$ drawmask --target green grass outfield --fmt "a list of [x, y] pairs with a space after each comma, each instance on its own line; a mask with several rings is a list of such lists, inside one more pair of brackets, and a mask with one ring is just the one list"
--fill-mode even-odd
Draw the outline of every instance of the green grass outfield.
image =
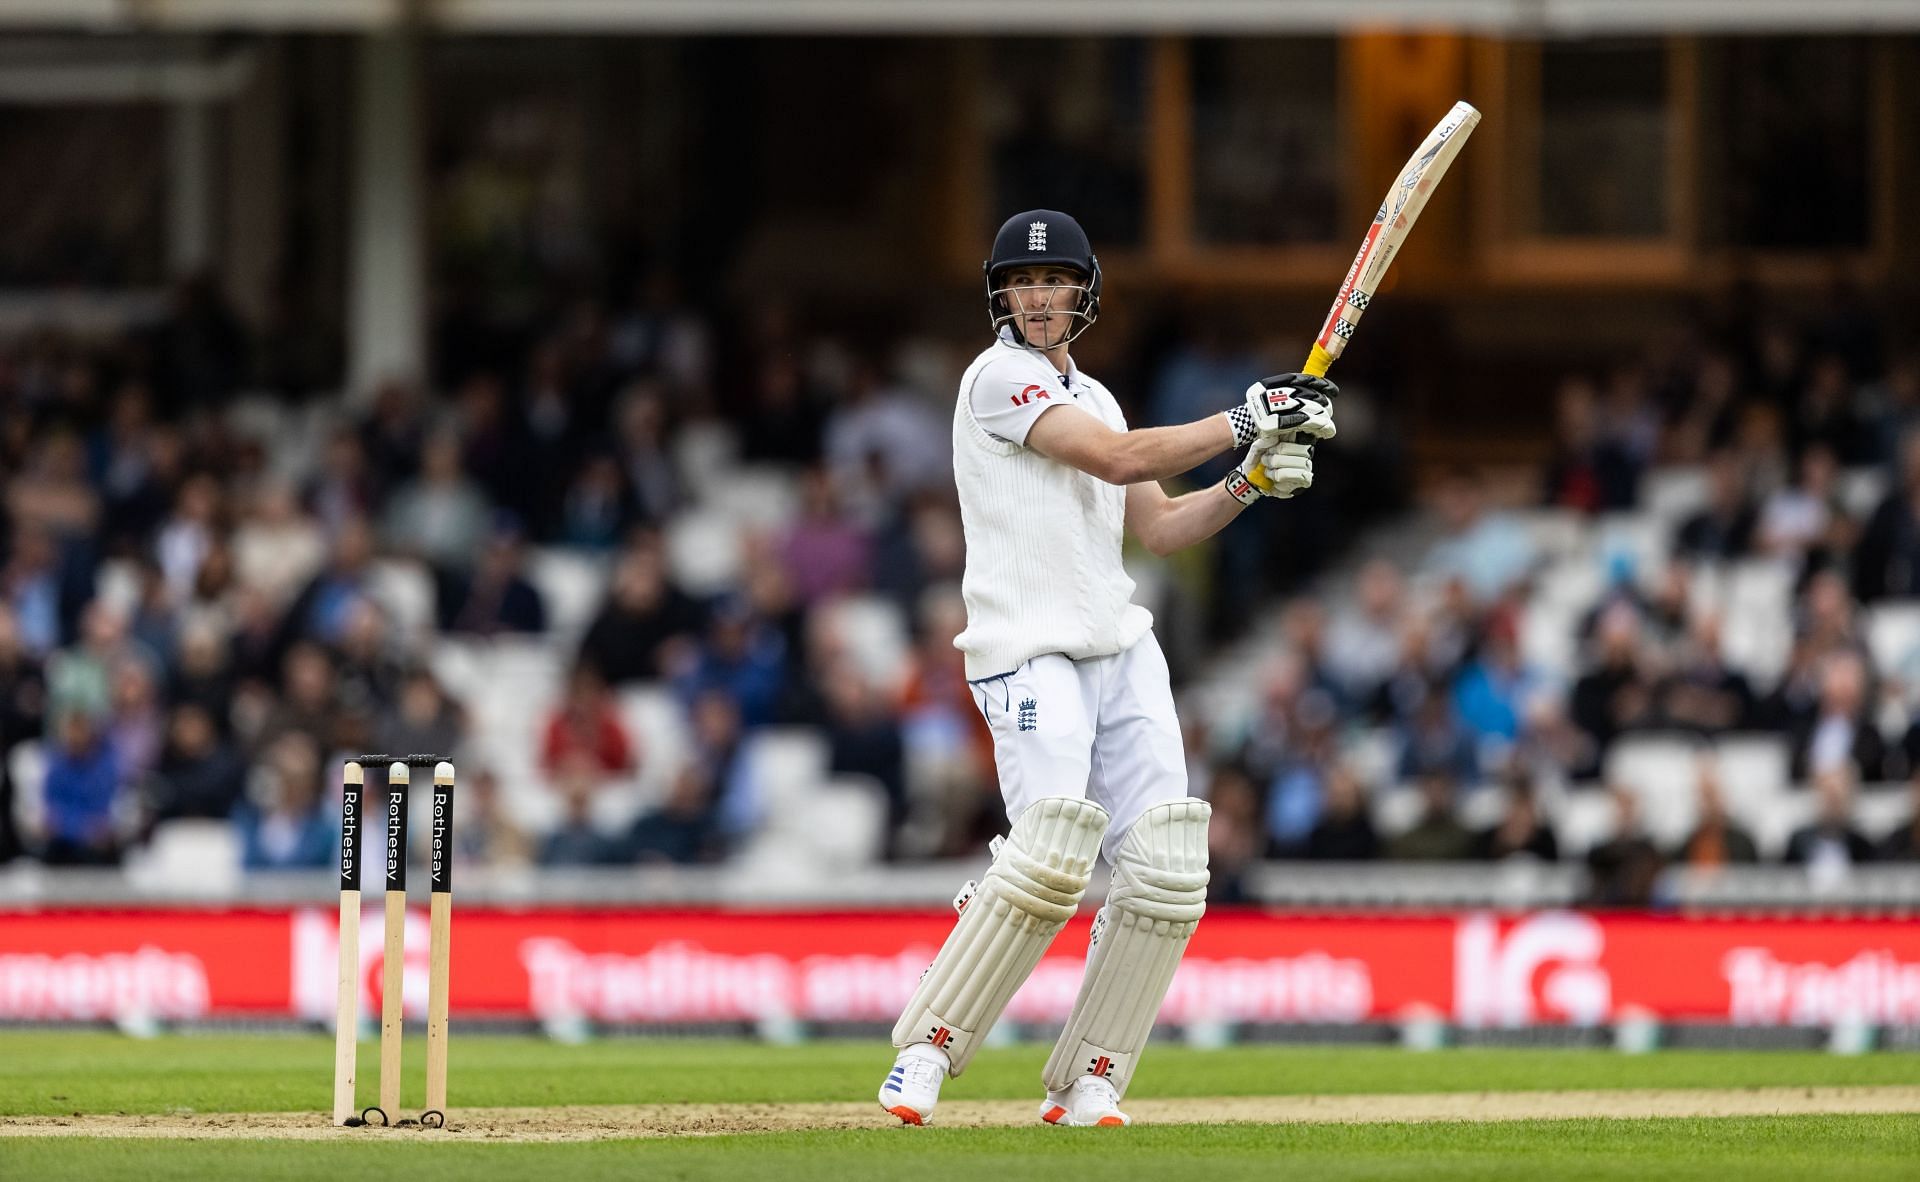
[[[417, 1180], [777, 1177], [782, 1182], [993, 1178], [996, 1182], [1081, 1176], [1230, 1179], [1274, 1177], [1468, 1179], [1491, 1178], [1920, 1178], [1920, 1116], [1816, 1116], [1355, 1125], [1142, 1125], [1122, 1132], [1035, 1127], [898, 1129], [874, 1128], [578, 1143], [432, 1143], [432, 1134], [380, 1134], [323, 1141], [175, 1140], [0, 1136], [0, 1178], [285, 1178], [385, 1176]], [[1456, 1050], [1417, 1055], [1393, 1049], [1254, 1047], [1201, 1052], [1171, 1045], [1152, 1048], [1134, 1090], [1137, 1097], [1173, 1097], [1852, 1085], [1920, 1086], [1920, 1056], [1886, 1053], [1856, 1057], [1790, 1053], [1674, 1052], [1629, 1057], [1601, 1051]], [[695, 1040], [620, 1040], [568, 1047], [532, 1039], [467, 1037], [452, 1045], [450, 1093], [457, 1107], [866, 1100], [890, 1061], [888, 1047], [863, 1042], [784, 1047]], [[142, 1042], [96, 1033], [0, 1032], [0, 1116], [311, 1111], [319, 1125], [331, 1093], [331, 1041], [315, 1037], [177, 1036]], [[988, 1049], [947, 1095], [1034, 1104], [1044, 1046]], [[422, 1042], [410, 1042], [407, 1103], [418, 1105]], [[361, 1102], [372, 1101], [376, 1047], [362, 1045]]]

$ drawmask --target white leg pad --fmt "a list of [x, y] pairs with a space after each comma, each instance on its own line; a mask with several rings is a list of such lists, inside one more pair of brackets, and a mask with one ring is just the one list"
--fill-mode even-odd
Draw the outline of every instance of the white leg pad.
[[1111, 890], [1094, 927], [1085, 976], [1075, 1006], [1046, 1066], [1043, 1080], [1050, 1093], [1063, 1090], [1084, 1074], [1104, 1075], [1123, 1096], [1190, 938], [1204, 912], [1208, 874], [1207, 828], [1211, 810], [1207, 801], [1188, 799], [1150, 807], [1129, 830], [1117, 850]]
[[961, 1074], [978, 1045], [1059, 932], [1078, 910], [1110, 818], [1104, 809], [1084, 799], [1048, 796], [1033, 803], [1016, 821], [976, 892], [965, 902], [955, 927], [921, 981], [893, 1031], [893, 1044], [900, 1048], [927, 1042], [946, 1050], [954, 1077]]

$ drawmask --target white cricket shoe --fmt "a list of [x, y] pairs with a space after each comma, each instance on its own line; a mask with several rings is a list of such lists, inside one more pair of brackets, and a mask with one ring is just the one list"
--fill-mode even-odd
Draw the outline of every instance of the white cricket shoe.
[[1082, 1075], [1065, 1089], [1058, 1091], [1049, 1091], [1040, 1108], [1040, 1117], [1045, 1123], [1074, 1127], [1118, 1127], [1130, 1124], [1130, 1118], [1118, 1109], [1118, 1092], [1108, 1079], [1094, 1075]]
[[879, 1091], [878, 1098], [881, 1107], [906, 1125], [930, 1125], [941, 1087], [949, 1072], [950, 1060], [944, 1051], [926, 1044], [917, 1044], [901, 1051]]

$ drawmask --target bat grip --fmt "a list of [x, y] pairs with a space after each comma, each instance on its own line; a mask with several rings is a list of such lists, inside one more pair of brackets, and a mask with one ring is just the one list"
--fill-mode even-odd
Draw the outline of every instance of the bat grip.
[[1324, 377], [1330, 368], [1335, 358], [1316, 342], [1311, 349], [1309, 357], [1303, 367], [1301, 372], [1318, 377]]

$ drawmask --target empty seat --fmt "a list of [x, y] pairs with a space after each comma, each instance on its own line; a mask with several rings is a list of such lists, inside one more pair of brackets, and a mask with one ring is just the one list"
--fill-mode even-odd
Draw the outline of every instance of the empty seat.
[[1343, 745], [1343, 758], [1364, 789], [1378, 793], [1394, 781], [1399, 763], [1400, 741], [1393, 727], [1370, 727], [1345, 738]]
[[1616, 742], [1607, 754], [1604, 772], [1606, 785], [1631, 792], [1639, 803], [1642, 822], [1647, 833], [1661, 848], [1669, 848], [1685, 839], [1697, 824], [1697, 759], [1706, 748], [1698, 739], [1686, 735], [1649, 734], [1625, 736]]
[[9, 777], [14, 787], [12, 806], [15, 830], [23, 835], [37, 834], [43, 831], [45, 820], [44, 784], [47, 759], [42, 741], [29, 739], [18, 743], [6, 754]]
[[1790, 837], [1796, 830], [1812, 822], [1817, 812], [1817, 800], [1810, 790], [1797, 789], [1781, 793], [1765, 810], [1751, 819], [1751, 833], [1762, 861], [1778, 861], [1783, 857]]
[[1891, 600], [1878, 603], [1865, 610], [1865, 630], [1867, 643], [1877, 671], [1896, 678], [1910, 687], [1920, 681], [1920, 600]]
[[1581, 859], [1594, 847], [1613, 837], [1617, 826], [1617, 809], [1610, 795], [1593, 787], [1569, 792], [1548, 807], [1562, 859]]
[[1398, 836], [1408, 831], [1419, 821], [1424, 807], [1419, 791], [1410, 785], [1394, 784], [1376, 793], [1371, 804], [1371, 814], [1375, 829], [1382, 840]]
[[1787, 740], [1777, 735], [1754, 733], [1723, 736], [1715, 744], [1721, 791], [1729, 816], [1749, 829], [1789, 791], [1791, 752]]
[[1889, 472], [1885, 467], [1869, 465], [1846, 469], [1840, 475], [1837, 483], [1840, 499], [1850, 514], [1863, 519], [1871, 515], [1888, 494]]
[[905, 616], [895, 602], [878, 596], [862, 595], [839, 600], [831, 607], [850, 653], [864, 674], [883, 692], [891, 691], [903, 678], [909, 661], [911, 641]]
[[779, 466], [732, 467], [724, 480], [703, 479], [696, 485], [703, 508], [719, 511], [741, 527], [775, 530], [787, 525], [796, 514], [800, 501], [797, 481], [789, 472]]
[[1563, 509], [1535, 508], [1510, 511], [1503, 515], [1524, 530], [1540, 557], [1550, 562], [1584, 555], [1589, 541], [1589, 526], [1583, 515], [1573, 510]]
[[528, 579], [540, 593], [545, 606], [549, 631], [555, 645], [570, 646], [583, 634], [600, 606], [608, 584], [607, 564], [601, 557], [577, 550], [550, 547], [533, 550], [529, 555], [526, 572]]
[[1913, 797], [1904, 783], [1864, 786], [1857, 795], [1854, 810], [1854, 821], [1861, 833], [1877, 844], [1898, 828], [1910, 822], [1913, 816]]
[[716, 595], [732, 587], [740, 579], [742, 560], [742, 540], [738, 523], [723, 510], [702, 508], [679, 514], [669, 521], [665, 538], [668, 567], [674, 580], [691, 595]]
[[386, 614], [395, 633], [404, 645], [411, 645], [433, 635], [437, 628], [436, 595], [432, 575], [423, 564], [414, 559], [376, 559], [372, 564], [369, 577], [369, 594]]
[[1640, 499], [1646, 513], [1661, 522], [1664, 527], [1670, 530], [1706, 506], [1708, 499], [1708, 480], [1705, 468], [1697, 465], [1670, 465], [1656, 468], [1646, 474], [1641, 481]]
[[237, 893], [241, 869], [242, 849], [238, 832], [229, 821], [197, 818], [165, 821], [155, 827], [145, 848], [130, 856], [126, 868], [128, 878], [142, 894], [226, 896]]

